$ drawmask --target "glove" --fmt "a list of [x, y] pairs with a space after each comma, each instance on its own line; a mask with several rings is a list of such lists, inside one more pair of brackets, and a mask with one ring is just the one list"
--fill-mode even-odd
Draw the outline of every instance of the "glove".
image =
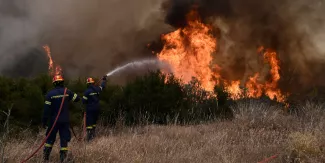
[[106, 75], [102, 77], [102, 80], [106, 81], [107, 80], [107, 76]]

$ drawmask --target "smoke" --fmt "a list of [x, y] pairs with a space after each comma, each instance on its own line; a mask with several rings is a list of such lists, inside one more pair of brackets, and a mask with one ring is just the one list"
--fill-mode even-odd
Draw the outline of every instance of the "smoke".
[[[50, 46], [54, 61], [63, 67], [65, 76], [103, 75], [120, 64], [144, 57], [152, 56], [151, 51], [148, 51], [146, 45], [152, 40], [156, 39], [160, 34], [169, 30], [169, 26], [163, 22], [163, 16], [160, 8], [162, 2], [149, 0], [126, 0], [122, 1], [114, 0], [68, 0], [70, 1], [62, 0], [1, 0], [0, 5], [0, 74], [19, 76], [28, 76], [35, 71], [47, 72], [47, 69], [42, 66], [27, 67], [29, 71], [16, 71], [19, 66], [23, 64], [34, 64], [36, 57], [38, 61], [48, 62], [43, 56], [47, 56], [42, 52], [40, 52], [36, 55], [30, 55], [30, 49], [38, 49], [38, 51], [42, 51], [42, 45], [47, 44]], [[33, 62], [23, 59], [33, 57]]]
[[[278, 53], [281, 60], [281, 89], [290, 92], [306, 89], [316, 86], [324, 86], [325, 80], [323, 73], [325, 69], [325, 35], [324, 28], [325, 0], [251, 0], [247, 1], [237, 0], [139, 0], [126, 0], [122, 1], [116, 0], [55, 0], [1, 0], [0, 5], [0, 75], [28, 76], [35, 73], [48, 71], [44, 66], [47, 61], [41, 47], [44, 43], [50, 45], [54, 61], [63, 67], [65, 75], [69, 76], [102, 75], [120, 65], [131, 61], [149, 57], [154, 55], [147, 48], [147, 44], [158, 39], [162, 33], [166, 33], [186, 25], [185, 16], [193, 5], [197, 6], [200, 15], [205, 23], [209, 23], [215, 27], [214, 33], [218, 41], [218, 48], [213, 60], [222, 68], [222, 76], [228, 79], [237, 80], [245, 80], [254, 73], [267, 68], [263, 62], [261, 56], [256, 53], [256, 49], [262, 45], [266, 47], [275, 49]], [[156, 53], [162, 47], [158, 40], [150, 45]]]
[[261, 46], [274, 49], [278, 52], [281, 62], [281, 85], [282, 90], [293, 93], [316, 86], [324, 86], [325, 78], [322, 74], [325, 69], [325, 34], [324, 30], [325, 24], [325, 4], [325, 0], [300, 0], [296, 1], [288, 0], [251, 0], [247, 1], [237, 0], [216, 0], [212, 1], [208, 0], [169, 0], [164, 5], [167, 12], [165, 22], [177, 28], [185, 26], [186, 24], [185, 16], [193, 6], [196, 6], [204, 22], [211, 24], [215, 27], [215, 32], [218, 42], [218, 46], [217, 53], [214, 55], [215, 61], [222, 69], [222, 76], [232, 80], [244, 80], [263, 69], [267, 69], [263, 63], [262, 59], [257, 52], [257, 48]]

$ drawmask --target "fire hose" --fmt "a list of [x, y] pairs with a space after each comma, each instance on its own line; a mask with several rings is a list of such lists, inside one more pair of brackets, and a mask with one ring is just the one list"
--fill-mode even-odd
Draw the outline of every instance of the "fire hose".
[[[21, 162], [22, 163], [24, 163], [31, 159], [43, 146], [51, 133], [53, 130], [56, 124], [62, 109], [64, 101], [65, 101], [65, 97], [67, 89], [66, 87], [64, 90], [63, 98], [62, 99], [58, 113], [52, 126], [46, 137], [42, 142], [40, 145], [31, 155]], [[71, 128], [72, 131], [77, 140], [80, 141], [84, 139], [86, 131], [86, 112], [84, 112], [83, 121], [83, 134], [79, 139], [77, 136], [74, 131], [72, 127]], [[278, 157], [278, 154], [276, 154], [257, 163], [266, 163]], [[98, 81], [97, 85], [99, 83]]]
[[[82, 129], [83, 127], [83, 133], [81, 137], [78, 137], [75, 132], [73, 128], [74, 127], [70, 127], [73, 134], [75, 138], [79, 141], [84, 140], [86, 133], [86, 111], [84, 111], [83, 120], [83, 124]], [[99, 85], [100, 81], [101, 81], [103, 80], [99, 80], [95, 85]]]
[[84, 138], [86, 134], [86, 112], [84, 112], [83, 117], [83, 121], [82, 126], [83, 132], [81, 137], [78, 137], [75, 132], [73, 128], [74, 127], [70, 127], [73, 134], [75, 138], [79, 141], [85, 140], [84, 139]]
[[272, 160], [277, 158], [278, 156], [278, 154], [276, 154], [274, 155], [259, 162], [257, 163], [266, 163]]
[[[31, 155], [21, 162], [22, 163], [24, 163], [31, 159], [31, 158], [35, 156], [35, 155], [43, 146], [53, 130], [56, 124], [62, 109], [64, 101], [65, 101], [65, 97], [67, 89], [66, 87], [64, 90], [64, 92], [63, 97], [61, 102], [59, 110], [54, 122], [50, 130], [45, 138], [40, 145]], [[78, 138], [75, 133], [72, 127], [71, 128], [72, 131], [77, 140], [79, 141], [83, 140], [86, 134], [86, 112], [84, 112], [83, 121], [83, 133], [82, 137]], [[99, 84], [100, 81], [99, 81], [95, 84]]]
[[60, 108], [53, 124], [45, 139], [43, 140], [41, 144], [31, 155], [21, 162], [21, 163], [25, 163], [26, 162], [30, 159], [42, 148], [49, 136], [53, 130], [56, 124], [62, 109], [65, 98], [66, 93], [67, 89], [66, 87], [64, 90], [64, 92], [63, 97], [61, 103]]
[[[40, 150], [45, 143], [55, 126], [59, 116], [62, 109], [63, 104], [65, 99], [65, 96], [67, 88], [65, 88], [64, 93], [63, 99], [62, 99], [59, 111], [57, 116], [51, 129], [46, 137], [41, 144], [28, 158], [21, 162], [23, 163], [27, 162], [30, 159]], [[78, 138], [73, 128], [71, 127], [72, 132], [74, 136], [75, 136], [78, 141], [80, 141], [84, 140], [84, 138], [86, 134], [86, 112], [84, 112], [83, 119], [83, 124], [82, 129], [83, 127], [83, 132], [82, 136]]]

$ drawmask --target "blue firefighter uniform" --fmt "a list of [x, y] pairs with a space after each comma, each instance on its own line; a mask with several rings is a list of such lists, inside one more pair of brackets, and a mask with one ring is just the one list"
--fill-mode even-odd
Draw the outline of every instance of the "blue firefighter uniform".
[[[65, 159], [68, 148], [68, 143], [71, 139], [69, 117], [69, 113], [68, 106], [70, 101], [78, 102], [80, 99], [77, 94], [67, 89], [66, 90], [65, 99], [59, 116], [57, 121], [55, 125], [46, 142], [44, 150], [44, 160], [48, 160], [54, 143], [56, 138], [57, 132], [59, 132], [60, 138], [60, 142], [61, 148], [60, 153], [61, 163]], [[59, 111], [61, 105], [62, 99], [64, 96], [65, 87], [63, 85], [63, 80], [62, 76], [57, 76], [53, 78], [53, 83], [55, 88], [49, 91], [45, 98], [45, 102], [43, 118], [43, 126], [46, 126], [48, 123], [48, 127], [46, 133], [47, 136], [54, 123]]]
[[102, 82], [100, 86], [96, 86], [94, 85], [94, 81], [92, 78], [88, 78], [87, 81], [88, 88], [86, 90], [82, 99], [83, 102], [86, 106], [86, 119], [87, 135], [87, 139], [88, 141], [94, 138], [95, 134], [96, 125], [99, 115], [100, 112], [99, 99], [100, 92], [105, 88], [106, 84], [106, 77], [105, 75], [102, 79]]

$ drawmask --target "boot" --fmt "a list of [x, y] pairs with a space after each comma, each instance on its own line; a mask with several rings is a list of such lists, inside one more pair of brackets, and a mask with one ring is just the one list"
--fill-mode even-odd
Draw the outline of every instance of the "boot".
[[44, 162], [48, 162], [50, 157], [50, 154], [52, 150], [52, 147], [44, 147], [43, 156], [43, 158]]
[[67, 156], [67, 152], [69, 151], [66, 150], [61, 150], [60, 153], [60, 162], [63, 163], [65, 160]]
[[93, 138], [93, 129], [87, 129], [87, 140], [88, 142], [92, 140]]
[[96, 136], [96, 127], [93, 127], [92, 132], [92, 137], [95, 138]]

